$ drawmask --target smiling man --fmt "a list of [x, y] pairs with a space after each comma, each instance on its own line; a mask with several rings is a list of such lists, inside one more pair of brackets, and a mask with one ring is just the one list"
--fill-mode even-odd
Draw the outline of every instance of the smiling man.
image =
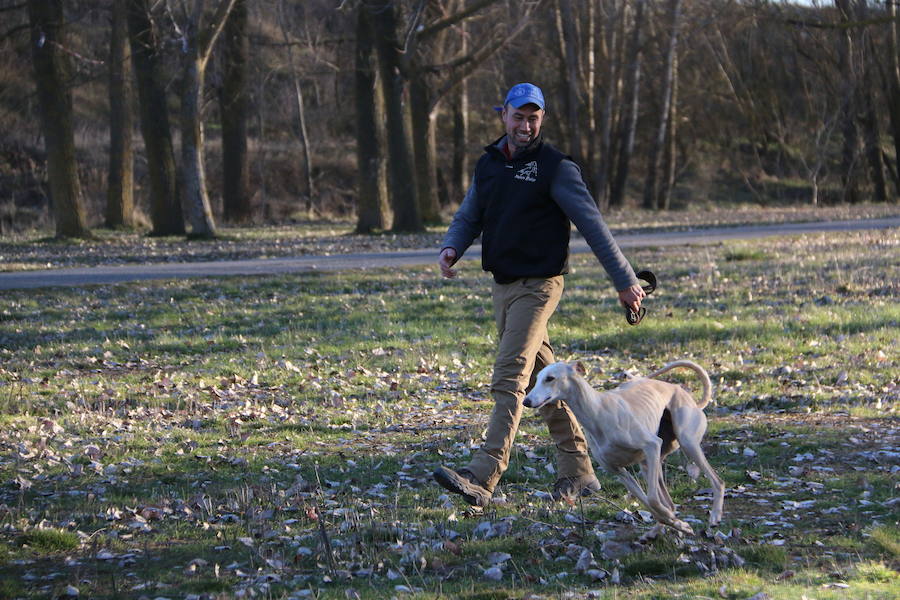
[[[455, 277], [454, 265], [478, 236], [482, 236], [482, 267], [493, 274], [492, 295], [499, 342], [491, 384], [494, 406], [483, 444], [466, 467], [456, 470], [441, 465], [434, 473], [435, 480], [443, 487], [462, 496], [471, 505], [486, 506], [507, 466], [523, 409], [522, 401], [540, 369], [554, 361], [546, 327], [562, 295], [564, 274], [568, 272], [570, 223], [574, 223], [610, 276], [621, 304], [637, 312], [644, 294], [632, 270], [609, 231], [574, 161], [542, 139], [541, 131], [545, 116], [544, 92], [532, 83], [519, 83], [509, 90], [500, 113], [505, 134], [486, 148], [476, 167], [472, 183], [446, 234], [438, 263], [443, 277]], [[557, 448], [557, 478], [551, 495], [554, 499], [597, 491], [601, 488], [592, 468], [583, 433], [568, 408], [559, 402], [543, 406], [540, 411]]]

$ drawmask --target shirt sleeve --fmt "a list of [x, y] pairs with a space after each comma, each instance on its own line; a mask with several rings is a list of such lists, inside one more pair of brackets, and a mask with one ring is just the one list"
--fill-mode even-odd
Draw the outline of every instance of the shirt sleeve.
[[622, 291], [638, 283], [635, 273], [613, 237], [583, 179], [579, 168], [572, 160], [564, 159], [558, 167], [551, 185], [551, 194], [553, 198], [579, 231], [611, 279], [617, 291]]
[[451, 247], [457, 251], [457, 260], [462, 257], [465, 252], [482, 232], [483, 225], [481, 212], [478, 204], [474, 176], [462, 203], [454, 216], [442, 243], [441, 249]]

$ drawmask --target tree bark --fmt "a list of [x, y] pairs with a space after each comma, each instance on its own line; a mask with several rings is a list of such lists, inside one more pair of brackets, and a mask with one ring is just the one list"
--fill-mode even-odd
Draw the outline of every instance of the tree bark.
[[133, 171], [133, 121], [132, 117], [133, 95], [130, 64], [131, 54], [128, 44], [127, 21], [127, 4], [113, 1], [109, 61], [110, 143], [107, 200], [105, 219], [106, 226], [130, 228], [134, 226]]
[[440, 222], [440, 209], [435, 185], [437, 179], [435, 137], [435, 110], [430, 110], [431, 99], [425, 72], [414, 69], [409, 80], [409, 90], [411, 101], [409, 105], [410, 111], [415, 168], [416, 192], [423, 223], [436, 224]]
[[216, 228], [207, 188], [204, 159], [203, 98], [206, 67], [213, 47], [222, 30], [236, 0], [219, 0], [211, 16], [205, 16], [206, 0], [197, 0], [181, 25], [182, 37], [182, 75], [180, 123], [181, 137], [181, 169], [182, 203], [187, 210], [191, 227], [190, 238], [208, 239], [216, 237]]
[[355, 70], [355, 90], [357, 157], [357, 218], [356, 233], [367, 234], [386, 229], [389, 219], [389, 212], [385, 176], [384, 152], [380, 152], [384, 142], [382, 119], [384, 104], [374, 66], [375, 61], [372, 31], [368, 11], [361, 5], [357, 10]]
[[[841, 127], [843, 135], [841, 166], [841, 177], [844, 202], [855, 203], [860, 202], [859, 181], [859, 148], [860, 144], [858, 126], [856, 121], [857, 105], [857, 70], [855, 66], [855, 56], [853, 39], [849, 27], [839, 31], [839, 68], [842, 76], [841, 93]], [[841, 20], [845, 23], [850, 21], [851, 12], [849, 0], [836, 0], [836, 4], [841, 14]]]
[[296, 69], [293, 52], [293, 48], [288, 31], [285, 15], [285, 0], [281, 0], [279, 7], [279, 22], [283, 37], [287, 46], [288, 62], [294, 90], [294, 95], [298, 119], [299, 140], [303, 151], [303, 163], [305, 186], [307, 191], [305, 205], [305, 211], [308, 218], [312, 218], [313, 214], [312, 200], [315, 194], [312, 173], [312, 160], [310, 148], [305, 106], [303, 92]]
[[27, 4], [31, 34], [31, 47], [43, 135], [46, 145], [48, 181], [57, 237], [91, 238], [86, 222], [81, 188], [77, 167], [72, 118], [72, 96], [69, 84], [71, 69], [66, 49], [66, 41], [62, 0], [29, 0]]
[[[877, 58], [871, 37], [871, 32], [864, 30], [860, 33], [861, 41], [859, 50], [861, 55], [862, 83], [859, 88], [864, 145], [873, 191], [874, 200], [878, 202], [887, 202], [887, 190], [884, 164], [882, 159], [880, 122], [875, 107], [876, 101], [874, 97], [876, 86], [875, 71]], [[857, 7], [857, 16], [860, 22], [865, 22], [868, 18], [868, 11], [867, 0], [858, 0]]]
[[246, 223], [252, 219], [252, 211], [249, 176], [248, 131], [249, 112], [248, 89], [248, 64], [249, 46], [247, 33], [248, 9], [247, 0], [236, 0], [223, 32], [223, 80], [220, 92], [220, 109], [222, 133], [223, 173], [223, 218], [230, 223]]
[[895, 156], [894, 165], [890, 172], [894, 175], [895, 187], [895, 202], [900, 200], [900, 44], [897, 43], [900, 36], [900, 23], [897, 18], [896, 2], [885, 2], [891, 22], [888, 38], [889, 42], [888, 50], [885, 95], [887, 99]]
[[669, 108], [667, 135], [663, 165], [664, 180], [659, 193], [659, 206], [664, 210], [670, 210], [672, 192], [675, 184], [676, 170], [676, 159], [678, 110], [677, 106], [678, 98], [678, 58], [677, 53], [673, 57], [673, 73], [671, 102]]
[[667, 135], [667, 127], [669, 123], [673, 84], [675, 72], [674, 67], [680, 23], [681, 0], [671, 0], [671, 27], [664, 57], [662, 86], [659, 110], [659, 118], [656, 134], [650, 145], [644, 193], [643, 205], [646, 210], [659, 210], [659, 196], [658, 175]]
[[[610, 184], [612, 172], [612, 166], [615, 162], [615, 149], [613, 143], [613, 133], [615, 118], [615, 108], [618, 104], [619, 92], [621, 87], [619, 77], [619, 68], [622, 54], [621, 50], [624, 33], [624, 4], [615, 1], [601, 4], [597, 22], [598, 38], [603, 40], [603, 59], [598, 62], [606, 67], [601, 78], [604, 89], [603, 94], [598, 94], [597, 99], [599, 106], [597, 111], [598, 117], [599, 144], [595, 166], [595, 195], [597, 204], [603, 211], [608, 207], [610, 200]], [[602, 29], [605, 35], [598, 34]]]
[[128, 0], [128, 24], [132, 58], [138, 89], [141, 131], [144, 142], [150, 185], [150, 196], [152, 229], [149, 235], [160, 236], [185, 234], [185, 227], [179, 190], [169, 114], [166, 98], [165, 83], [161, 62], [158, 34], [152, 22], [148, 0]]
[[557, 29], [566, 83], [565, 103], [568, 138], [568, 151], [578, 164], [584, 164], [584, 154], [582, 146], [581, 129], [578, 118], [580, 102], [578, 92], [578, 47], [574, 16], [570, 0], [557, 0], [556, 13]]
[[645, 0], [637, 0], [629, 53], [629, 67], [626, 76], [628, 94], [626, 113], [621, 125], [618, 135], [618, 161], [610, 193], [610, 206], [623, 206], [625, 197], [625, 190], [629, 173], [630, 161], [633, 151], [635, 139], [639, 108], [639, 92], [640, 88]]
[[[468, 161], [467, 151], [469, 135], [469, 120], [468, 83], [464, 79], [458, 86], [451, 102], [452, 106], [453, 137], [452, 182], [450, 195], [453, 200], [461, 202], [469, 183]], [[465, 31], [463, 37], [463, 52], [465, 52]]]
[[400, 232], [416, 232], [424, 230], [416, 196], [414, 165], [410, 150], [403, 101], [405, 82], [400, 69], [400, 58], [396, 38], [396, 17], [393, 3], [369, 0], [365, 4], [372, 18], [380, 78], [386, 105], [389, 166], [390, 196], [394, 214], [392, 230]]
[[189, 50], [182, 60], [182, 82], [180, 119], [181, 141], [181, 186], [183, 197], [183, 204], [187, 209], [191, 227], [190, 238], [208, 239], [216, 237], [216, 227], [207, 191], [204, 162], [204, 139], [202, 115], [202, 96], [204, 84], [205, 67], [195, 50]]

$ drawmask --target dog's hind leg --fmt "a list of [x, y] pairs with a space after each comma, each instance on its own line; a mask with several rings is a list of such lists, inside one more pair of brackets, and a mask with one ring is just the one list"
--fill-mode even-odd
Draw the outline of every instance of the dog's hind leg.
[[724, 499], [724, 484], [707, 460], [702, 450], [700, 443], [706, 429], [706, 417], [700, 410], [688, 411], [684, 418], [676, 420], [681, 447], [687, 457], [699, 467], [710, 481], [713, 492], [713, 505], [710, 511], [709, 523], [711, 527], [717, 527], [722, 519]]

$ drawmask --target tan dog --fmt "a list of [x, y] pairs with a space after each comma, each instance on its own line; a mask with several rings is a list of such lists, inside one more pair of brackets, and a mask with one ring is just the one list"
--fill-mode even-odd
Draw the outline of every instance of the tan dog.
[[[617, 475], [631, 494], [646, 506], [659, 522], [690, 535], [694, 533], [689, 525], [675, 516], [675, 507], [665, 485], [662, 464], [665, 458], [680, 447], [711, 481], [714, 497], [709, 522], [711, 527], [717, 526], [722, 518], [725, 486], [708, 462], [700, 446], [708, 424], [702, 409], [711, 401], [712, 387], [707, 371], [690, 360], [680, 360], [668, 364], [648, 377], [631, 380], [610, 391], [598, 392], [568, 363], [554, 363], [544, 368], [538, 375], [535, 386], [523, 400], [526, 407], [537, 408], [549, 402], [562, 401], [568, 405], [587, 436], [592, 456], [605, 469]], [[698, 404], [683, 387], [652, 379], [679, 366], [690, 368], [700, 376], [704, 388], [703, 397]], [[626, 467], [636, 463], [641, 463], [641, 472], [647, 484], [646, 494]]]

